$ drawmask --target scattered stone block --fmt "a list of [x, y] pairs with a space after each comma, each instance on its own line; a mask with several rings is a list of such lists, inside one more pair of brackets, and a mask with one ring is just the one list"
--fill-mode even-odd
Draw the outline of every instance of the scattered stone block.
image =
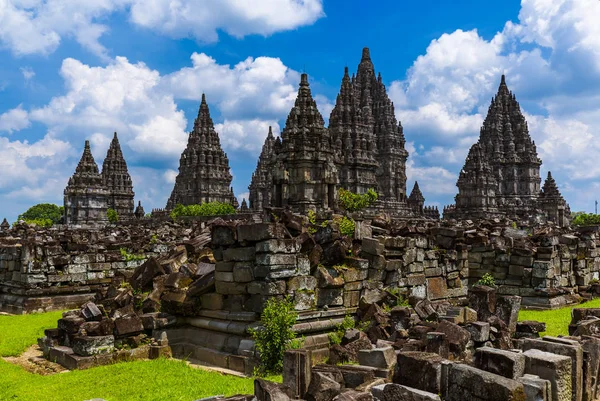
[[72, 343], [72, 348], [74, 353], [81, 356], [90, 356], [105, 353], [109, 353], [114, 351], [114, 335], [108, 335], [106, 336], [74, 336]]
[[393, 382], [436, 394], [440, 393], [441, 389], [441, 365], [444, 360], [441, 356], [433, 353], [428, 353], [415, 351], [399, 352], [397, 358], [397, 366]]
[[273, 382], [261, 379], [255, 379], [254, 384], [254, 394], [258, 400], [273, 401], [290, 401], [292, 396], [290, 389], [286, 387]]
[[307, 401], [330, 401], [338, 395], [342, 387], [340, 383], [324, 373], [312, 371], [311, 380], [305, 397]]
[[397, 401], [401, 400], [406, 401], [441, 401], [440, 397], [436, 394], [413, 388], [410, 387], [392, 383], [384, 386], [379, 399], [382, 401]]
[[551, 384], [548, 380], [542, 379], [538, 376], [527, 374], [523, 376], [516, 379], [525, 386], [524, 388], [527, 399], [527, 401], [551, 401]]
[[568, 401], [572, 399], [572, 374], [571, 370], [572, 364], [571, 358], [547, 352], [541, 351], [537, 349], [529, 349], [522, 354], [526, 357], [526, 365], [525, 372], [529, 374], [536, 375], [543, 379], [549, 380], [552, 388], [552, 401]]
[[390, 369], [396, 362], [396, 355], [394, 349], [391, 347], [386, 347], [384, 348], [378, 348], [362, 350], [358, 350], [358, 359], [360, 364], [362, 365], [385, 369]]
[[452, 364], [449, 368], [447, 380], [447, 389], [445, 401], [526, 401], [526, 397], [523, 384], [517, 381], [510, 379], [463, 364]]
[[487, 322], [481, 322], [477, 321], [470, 324], [466, 326], [466, 330], [470, 333], [472, 340], [476, 342], [485, 342], [489, 340], [490, 334], [490, 324]]
[[516, 379], [524, 374], [525, 366], [525, 357], [521, 353], [506, 351], [488, 347], [481, 347], [476, 350], [474, 357], [474, 366], [479, 369], [511, 379]]

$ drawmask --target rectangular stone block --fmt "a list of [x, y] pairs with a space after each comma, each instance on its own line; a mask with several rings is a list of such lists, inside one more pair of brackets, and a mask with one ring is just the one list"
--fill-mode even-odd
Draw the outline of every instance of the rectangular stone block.
[[551, 385], [549, 381], [541, 378], [537, 376], [527, 374], [521, 377], [516, 380], [524, 385], [524, 388], [527, 399], [527, 401], [550, 401], [551, 397]]
[[256, 253], [297, 253], [300, 249], [300, 245], [293, 239], [270, 239], [262, 242], [258, 242], [255, 247]]
[[442, 374], [441, 365], [444, 360], [439, 354], [412, 351], [400, 352], [397, 356], [397, 367], [394, 376], [393, 382], [436, 394], [440, 394], [442, 386], [441, 381]]
[[243, 241], [256, 242], [271, 239], [281, 239], [285, 238], [286, 232], [285, 227], [278, 223], [253, 223], [251, 224], [243, 224], [237, 226], [238, 241], [242, 242]]
[[255, 258], [255, 247], [243, 247], [239, 248], [230, 248], [224, 249], [223, 254], [223, 259], [225, 262], [232, 261], [253, 261]]
[[529, 374], [536, 375], [543, 379], [550, 381], [552, 389], [552, 401], [568, 401], [572, 399], [572, 374], [571, 370], [572, 363], [569, 357], [559, 355], [534, 349], [529, 349], [522, 354], [526, 357], [526, 365], [525, 372]]
[[481, 347], [476, 350], [474, 358], [474, 367], [511, 379], [516, 379], [524, 374], [525, 366], [525, 357], [520, 353], [485, 347]]
[[517, 381], [510, 379], [463, 364], [453, 364], [449, 367], [447, 381], [447, 390], [445, 401], [481, 401], [485, 400], [490, 401], [526, 401], [524, 386]]
[[583, 349], [578, 342], [549, 336], [546, 336], [542, 339], [525, 339], [521, 348], [525, 351], [535, 349], [550, 353], [569, 357], [572, 363], [571, 371], [572, 373], [572, 401], [579, 401], [582, 399], [583, 389]]
[[372, 255], [383, 255], [384, 251], [384, 245], [379, 242], [379, 241], [372, 238], [365, 238], [362, 242], [362, 246], [361, 250]]
[[270, 254], [266, 253], [264, 254], [260, 254], [256, 255], [256, 264], [261, 265], [293, 265], [295, 266], [297, 261], [295, 254]]

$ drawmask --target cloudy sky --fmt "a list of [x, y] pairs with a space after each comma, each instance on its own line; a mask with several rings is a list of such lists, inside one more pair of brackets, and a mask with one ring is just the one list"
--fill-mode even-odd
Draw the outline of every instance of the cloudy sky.
[[551, 170], [573, 211], [592, 211], [600, 192], [600, 0], [470, 0], [419, 2], [335, 0], [0, 0], [0, 216], [12, 221], [32, 204], [47, 202], [62, 204], [62, 192], [80, 157], [85, 139], [90, 139], [96, 161], [101, 164], [113, 132], [117, 131], [133, 178], [136, 197], [148, 209], [165, 206], [203, 91], [206, 95], [211, 112], [231, 164], [235, 194], [243, 198], [269, 125], [278, 134], [295, 99], [300, 73], [306, 70], [319, 107], [327, 121], [346, 65], [355, 72], [363, 46], [369, 46], [376, 70], [381, 73], [405, 130], [409, 159], [407, 169], [409, 190], [417, 179], [428, 203], [441, 207], [454, 201], [456, 179], [470, 145], [474, 143], [502, 72], [521, 105], [543, 162], [542, 175]]

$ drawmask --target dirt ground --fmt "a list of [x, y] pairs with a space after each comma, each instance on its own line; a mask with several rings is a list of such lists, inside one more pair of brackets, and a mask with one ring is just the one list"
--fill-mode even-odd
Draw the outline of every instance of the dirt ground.
[[26, 370], [31, 373], [42, 375], [51, 375], [53, 374], [67, 372], [68, 370], [58, 364], [49, 361], [44, 358], [41, 350], [38, 345], [32, 345], [22, 354], [17, 357], [3, 357], [4, 360], [10, 363], [21, 366]]

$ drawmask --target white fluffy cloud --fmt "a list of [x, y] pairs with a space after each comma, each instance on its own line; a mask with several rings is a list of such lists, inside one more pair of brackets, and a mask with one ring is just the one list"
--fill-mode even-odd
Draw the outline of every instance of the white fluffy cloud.
[[225, 115], [237, 118], [255, 118], [261, 116], [269, 118], [279, 117], [283, 114], [288, 112], [294, 103], [301, 74], [284, 65], [279, 58], [263, 57], [253, 58], [249, 57], [233, 66], [225, 64], [218, 64], [216, 60], [203, 53], [195, 53], [191, 55], [192, 67], [186, 67], [164, 77], [163, 82], [164, 89], [178, 98], [196, 100], [200, 100], [202, 92], [206, 94], [209, 104], [217, 104], [221, 112]]
[[256, 0], [250, 1], [228, 0], [209, 0], [200, 2], [192, 0], [171, 1], [167, 0], [133, 0], [131, 8], [131, 20], [136, 24], [150, 29], [154, 29], [171, 36], [179, 38], [184, 37], [192, 37], [207, 42], [214, 42], [218, 40], [217, 30], [221, 30], [235, 37], [240, 38], [252, 34], [258, 34], [266, 36], [277, 32], [296, 28], [314, 23], [318, 19], [324, 16], [322, 0]]
[[278, 135], [280, 130], [277, 120], [270, 121], [266, 120], [242, 120], [238, 121], [226, 120], [222, 123], [216, 124], [215, 129], [219, 134], [223, 148], [231, 150], [242, 150], [247, 151], [250, 155], [255, 156], [259, 155], [268, 132], [269, 126], [271, 126], [274, 135]]
[[4, 131], [10, 133], [29, 127], [30, 123], [28, 116], [28, 112], [22, 108], [22, 105], [17, 106], [19, 107], [10, 110], [4, 113], [0, 114], [0, 132]]
[[0, 0], [0, 43], [17, 55], [38, 54], [48, 54], [56, 50], [62, 39], [66, 37], [75, 39], [81, 46], [101, 57], [107, 59], [107, 50], [100, 42], [100, 38], [110, 28], [103, 23], [109, 15], [118, 12], [126, 12], [133, 24], [174, 37], [191, 37], [204, 42], [214, 42], [218, 40], [217, 30], [222, 30], [235, 37], [239, 38], [252, 34], [269, 35], [276, 32], [288, 30], [311, 24], [324, 15], [321, 0], [258, 0], [248, 1], [226, 0], [208, 0], [204, 1], [188, 0], [99, 0], [89, 1], [67, 0]]
[[[568, 1], [523, 0], [518, 23], [507, 22], [503, 30], [489, 40], [482, 38], [476, 30], [468, 31], [457, 30], [432, 41], [425, 54], [417, 58], [408, 72], [405, 80], [393, 82], [390, 86], [390, 96], [395, 103], [397, 115], [404, 125], [407, 138], [417, 138], [419, 151], [411, 154], [408, 171], [415, 176], [420, 175], [419, 181], [427, 178], [429, 174], [443, 176], [447, 172], [459, 171], [470, 145], [476, 141], [491, 98], [495, 93], [502, 73], [506, 73], [508, 86], [516, 95], [526, 113], [531, 135], [536, 142], [543, 164], [544, 171], [551, 170], [559, 185], [576, 210], [582, 206], [582, 197], [574, 194], [575, 188], [592, 186], [600, 180], [600, 169], [593, 164], [600, 156], [600, 146], [596, 146], [600, 123], [599, 101], [600, 77], [600, 2], [593, 0]], [[441, 193], [442, 183], [432, 183], [428, 189], [433, 193]], [[445, 197], [444, 201], [449, 202], [451, 198]]]
[[[47, 106], [31, 111], [30, 118], [44, 123], [55, 131], [83, 142], [82, 133], [90, 132], [101, 133], [105, 136], [104, 142], [111, 138], [113, 131], [118, 131], [121, 143], [125, 143], [147, 160], [157, 158], [176, 158], [181, 152], [187, 140], [185, 130], [187, 122], [183, 112], [178, 109], [172, 96], [158, 90], [160, 74], [141, 63], [132, 64], [125, 57], [118, 57], [106, 67], [91, 67], [77, 60], [71, 58], [64, 60], [60, 72], [65, 82], [66, 94], [53, 98]], [[95, 142], [100, 143], [100, 139], [96, 136]]]

